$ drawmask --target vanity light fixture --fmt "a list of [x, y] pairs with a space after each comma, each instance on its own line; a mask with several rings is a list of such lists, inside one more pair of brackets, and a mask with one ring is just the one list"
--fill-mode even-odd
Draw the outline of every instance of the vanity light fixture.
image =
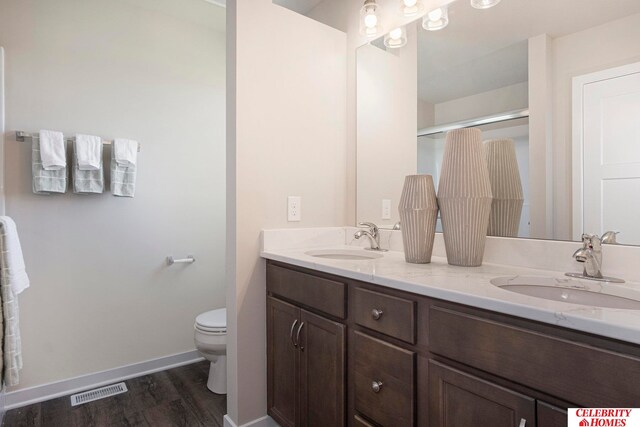
[[470, 0], [470, 2], [471, 6], [477, 9], [487, 9], [492, 7], [496, 5], [501, 1], [499, 0]]
[[365, 0], [364, 4], [360, 12], [360, 33], [365, 36], [372, 38], [376, 36], [381, 32], [381, 28], [379, 24], [379, 20], [377, 14], [378, 4], [377, 6], [376, 0]]
[[398, 27], [385, 35], [384, 40], [384, 45], [388, 48], [400, 48], [406, 45], [408, 40], [407, 38], [406, 27]]
[[423, 19], [422, 25], [425, 30], [434, 31], [440, 30], [445, 28], [449, 24], [448, 11], [448, 7], [440, 7], [429, 12]]
[[421, 0], [401, 0], [402, 5], [401, 6], [401, 11], [404, 16], [414, 16], [423, 10], [423, 5]]

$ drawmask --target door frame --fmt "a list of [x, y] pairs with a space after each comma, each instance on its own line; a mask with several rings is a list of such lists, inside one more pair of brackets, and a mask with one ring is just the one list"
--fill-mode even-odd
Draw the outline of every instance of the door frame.
[[5, 215], [5, 190], [4, 167], [4, 152], [5, 116], [5, 96], [4, 73], [4, 48], [0, 45], [0, 215]]
[[584, 231], [584, 217], [583, 213], [584, 199], [584, 136], [583, 132], [584, 118], [584, 87], [589, 84], [633, 74], [640, 73], [640, 62], [633, 63], [573, 77], [572, 82], [572, 207], [573, 215], [572, 230], [572, 236], [574, 240], [581, 240], [581, 236]]

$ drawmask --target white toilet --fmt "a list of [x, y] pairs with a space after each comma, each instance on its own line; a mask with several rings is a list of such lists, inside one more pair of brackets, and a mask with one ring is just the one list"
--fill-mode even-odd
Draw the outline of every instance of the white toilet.
[[197, 349], [203, 357], [210, 361], [210, 370], [207, 385], [208, 389], [217, 394], [227, 394], [226, 347], [226, 308], [206, 312], [197, 316], [194, 324], [195, 334], [195, 344]]

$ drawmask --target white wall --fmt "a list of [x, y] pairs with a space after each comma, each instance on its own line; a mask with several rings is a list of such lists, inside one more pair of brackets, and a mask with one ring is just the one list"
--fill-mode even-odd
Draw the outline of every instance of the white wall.
[[[400, 220], [397, 208], [402, 190], [405, 176], [416, 174], [417, 156], [416, 131], [417, 127], [417, 44], [414, 30], [409, 32], [407, 45], [400, 49], [385, 51], [372, 45], [363, 46], [358, 50], [357, 63], [358, 74], [357, 85], [357, 103], [358, 107], [357, 122], [358, 143], [357, 148], [357, 173], [358, 189], [357, 193], [358, 221], [374, 222], [379, 225], [392, 225]], [[391, 200], [391, 219], [382, 219], [382, 199]]]
[[[169, 355], [193, 350], [193, 322], [197, 313], [224, 306], [225, 173], [224, 124], [225, 108], [224, 33], [190, 20], [176, 19], [147, 2], [86, 0], [2, 0], [0, 7], [0, 44], [6, 48], [6, 82], [7, 130], [37, 131], [42, 128], [94, 134], [110, 139], [114, 137], [132, 138], [141, 141], [136, 198], [114, 198], [110, 193], [94, 196], [63, 195], [37, 196], [31, 193], [31, 145], [17, 142], [8, 134], [5, 164], [7, 213], [17, 221], [32, 286], [20, 296], [24, 368], [19, 389]], [[213, 21], [223, 10], [199, 0], [177, 3], [178, 8]], [[165, 267], [165, 256], [194, 254], [198, 261], [190, 266]]]
[[[238, 426], [266, 415], [266, 313], [265, 262], [259, 256], [261, 228], [345, 225], [346, 219], [346, 34], [265, 0], [228, 1], [228, 31], [230, 56], [229, 73], [228, 190], [229, 194], [228, 217], [228, 350], [229, 366], [228, 415]], [[287, 223], [287, 199], [289, 195], [302, 196], [302, 222]]]
[[554, 197], [554, 237], [558, 239], [572, 239], [572, 131], [571, 127], [572, 105], [572, 77], [640, 61], [640, 13], [619, 20], [553, 40], [551, 48], [553, 63], [553, 99], [554, 111], [553, 115]]

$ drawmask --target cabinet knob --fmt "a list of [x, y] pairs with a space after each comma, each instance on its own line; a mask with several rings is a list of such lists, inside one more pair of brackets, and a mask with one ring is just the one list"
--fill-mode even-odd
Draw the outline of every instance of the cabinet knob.
[[520, 421], [519, 427], [526, 427], [526, 419], [522, 418]]
[[373, 381], [372, 384], [372, 389], [374, 393], [379, 393], [381, 390], [383, 383], [380, 381]]
[[383, 314], [383, 311], [379, 309], [374, 309], [371, 311], [371, 315], [374, 320], [379, 320]]

